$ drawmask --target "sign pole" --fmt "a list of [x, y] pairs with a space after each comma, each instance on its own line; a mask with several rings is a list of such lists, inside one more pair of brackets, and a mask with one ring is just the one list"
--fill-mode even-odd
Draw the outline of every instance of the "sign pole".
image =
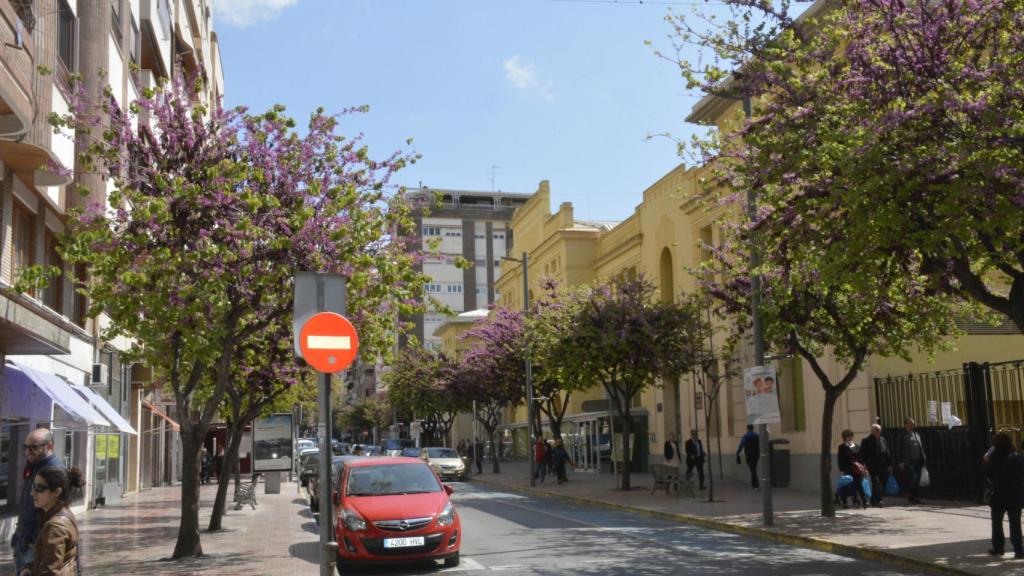
[[319, 456], [319, 509], [320, 541], [322, 548], [322, 559], [320, 567], [320, 576], [332, 576], [335, 568], [337, 544], [334, 540], [334, 535], [332, 523], [333, 515], [333, 497], [331, 487], [331, 421], [330, 398], [330, 373], [320, 373], [318, 380], [319, 386], [320, 421], [319, 432], [320, 451]]

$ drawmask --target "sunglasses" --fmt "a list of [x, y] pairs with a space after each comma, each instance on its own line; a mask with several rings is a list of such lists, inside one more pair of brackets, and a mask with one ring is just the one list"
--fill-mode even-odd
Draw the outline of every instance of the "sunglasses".
[[43, 484], [33, 483], [32, 491], [36, 493], [42, 493], [53, 490], [47, 485]]

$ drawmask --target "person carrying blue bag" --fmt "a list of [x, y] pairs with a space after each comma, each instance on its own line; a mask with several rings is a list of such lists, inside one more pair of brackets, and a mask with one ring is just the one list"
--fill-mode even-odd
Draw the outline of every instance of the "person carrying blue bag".
[[[853, 440], [854, 436], [853, 432], [848, 429], [841, 433], [843, 442], [838, 446], [838, 466], [841, 472], [852, 477], [855, 491], [862, 507], [867, 508], [868, 497], [866, 493], [865, 486], [870, 490], [870, 486], [866, 481], [867, 472], [864, 464], [859, 461], [859, 448]], [[840, 494], [841, 505], [844, 509], [848, 507], [848, 491], [841, 489]]]
[[[895, 496], [899, 494], [899, 488], [892, 474], [893, 458], [886, 439], [881, 435], [882, 427], [877, 423], [871, 426], [871, 433], [862, 440], [859, 451], [860, 460], [864, 463], [870, 476], [871, 488], [871, 506], [880, 507], [884, 506], [883, 496]], [[895, 493], [891, 492], [895, 488]]]

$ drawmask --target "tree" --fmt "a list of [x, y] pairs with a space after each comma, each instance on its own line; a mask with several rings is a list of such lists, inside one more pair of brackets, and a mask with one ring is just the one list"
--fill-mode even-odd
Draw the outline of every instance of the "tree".
[[478, 322], [460, 337], [473, 342], [459, 364], [453, 379], [454, 389], [468, 402], [477, 402], [477, 419], [488, 434], [493, 473], [501, 473], [498, 457], [496, 432], [504, 409], [521, 404], [524, 400], [525, 386], [525, 363], [524, 324], [522, 314], [505, 308], [498, 308], [492, 315]]
[[[234, 374], [226, 388], [223, 410], [227, 424], [227, 447], [223, 467], [224, 471], [237, 470], [240, 448], [245, 427], [255, 419], [272, 411], [271, 407], [278, 406], [289, 411], [300, 397], [316, 391], [315, 379], [309, 371], [298, 367], [294, 359], [290, 321], [280, 320], [263, 332], [246, 341], [239, 349], [234, 366]], [[229, 474], [225, 473], [218, 476], [218, 487], [208, 528], [211, 532], [221, 530], [230, 478]]]
[[348, 430], [352, 440], [363, 440], [370, 430], [386, 426], [390, 420], [390, 411], [386, 402], [378, 397], [366, 397], [356, 403], [344, 406], [337, 414], [338, 430]]
[[542, 296], [532, 305], [530, 314], [525, 321], [525, 334], [528, 352], [532, 362], [534, 395], [537, 400], [537, 430], [541, 429], [539, 418], [541, 414], [547, 417], [553, 438], [561, 439], [561, 426], [573, 392], [589, 389], [594, 385], [592, 380], [581, 378], [579, 372], [567, 369], [567, 361], [573, 353], [571, 339], [566, 338], [565, 327], [571, 324], [576, 313], [584, 301], [584, 292], [562, 290], [554, 279], [546, 278], [541, 281]]
[[[112, 321], [103, 338], [134, 338], [133, 357], [149, 364], [173, 392], [181, 422], [183, 468], [181, 521], [173, 559], [202, 555], [198, 522], [200, 449], [203, 440], [227, 390], [239, 352], [249, 340], [292, 313], [292, 275], [301, 269], [347, 275], [350, 314], [359, 331], [363, 356], [387, 351], [401, 313], [412, 313], [413, 298], [422, 291], [423, 275], [415, 271], [409, 211], [402, 194], [390, 194], [390, 175], [415, 158], [400, 152], [382, 161], [373, 160], [358, 139], [347, 139], [338, 132], [340, 118], [315, 111], [301, 135], [279, 105], [264, 113], [192, 107], [189, 96], [194, 87], [179, 83], [147, 92], [125, 112], [110, 98], [103, 99], [100, 115], [109, 121], [96, 125], [92, 111], [52, 120], [55, 125], [78, 129], [90, 144], [80, 156], [79, 167], [105, 176], [111, 189], [105, 202], [94, 202], [72, 216], [60, 251], [66, 263], [87, 266], [90, 278], [78, 288], [90, 299], [90, 315], [107, 314]], [[138, 112], [145, 112], [153, 126], [135, 120]], [[90, 130], [101, 128], [102, 137], [88, 139]]]
[[621, 422], [620, 430], [623, 450], [622, 481], [620, 485], [623, 490], [630, 490], [631, 438], [634, 422], [631, 410], [633, 399], [661, 378], [678, 378], [692, 369], [696, 362], [697, 342], [696, 318], [691, 310], [674, 303], [655, 301], [655, 287], [644, 278], [623, 275], [593, 289], [565, 330], [572, 353], [565, 357], [566, 369], [573, 373], [575, 378], [597, 382], [603, 385]]
[[456, 363], [440, 351], [429, 350], [419, 347], [411, 346], [406, 348], [393, 364], [391, 370], [383, 377], [388, 386], [388, 400], [392, 407], [400, 411], [420, 416], [441, 434], [441, 442], [448, 446], [450, 442], [450, 433], [455, 417], [469, 408], [464, 398], [453, 389], [453, 380], [456, 369]]

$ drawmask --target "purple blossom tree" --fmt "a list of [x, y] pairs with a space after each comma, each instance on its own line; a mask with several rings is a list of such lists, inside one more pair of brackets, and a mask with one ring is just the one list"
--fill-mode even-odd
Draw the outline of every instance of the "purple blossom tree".
[[[79, 158], [79, 170], [94, 172], [106, 178], [112, 188], [107, 198], [73, 214], [61, 250], [66, 263], [86, 265], [90, 277], [78, 287], [90, 300], [90, 314], [106, 314], [112, 320], [104, 338], [123, 336], [134, 339], [133, 356], [148, 364], [173, 393], [181, 423], [183, 454], [181, 520], [173, 559], [203, 555], [198, 524], [200, 447], [240, 365], [239, 355], [251, 340], [288, 318], [292, 310], [292, 277], [297, 270], [337, 273], [348, 277], [349, 313], [359, 331], [363, 357], [387, 352], [394, 334], [405, 327], [397, 318], [414, 312], [414, 298], [422, 293], [424, 277], [414, 270], [415, 254], [409, 210], [401, 193], [391, 193], [390, 176], [416, 157], [398, 151], [384, 160], [373, 160], [359, 138], [351, 139], [339, 133], [340, 117], [314, 111], [302, 132], [278, 105], [263, 113], [193, 107], [188, 96], [195, 87], [176, 84], [148, 92], [128, 110], [119, 109], [112, 99], [101, 99], [102, 110], [52, 118], [53, 124], [77, 129], [86, 144]], [[134, 126], [139, 112], [150, 120]]]
[[464, 397], [456, 392], [453, 385], [457, 363], [443, 353], [411, 345], [397, 358], [384, 378], [387, 385], [387, 399], [392, 408], [423, 419], [432, 425], [427, 427], [440, 433], [440, 439], [433, 439], [428, 445], [450, 445], [450, 433], [455, 417], [469, 408], [469, 404]]

